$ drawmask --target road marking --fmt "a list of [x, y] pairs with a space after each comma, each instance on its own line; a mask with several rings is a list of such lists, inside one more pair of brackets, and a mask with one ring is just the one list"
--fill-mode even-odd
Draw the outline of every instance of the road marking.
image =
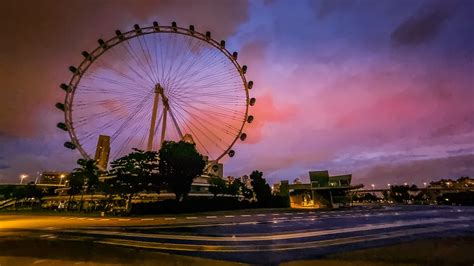
[[144, 221], [152, 221], [155, 219], [153, 218], [144, 218], [140, 220]]
[[275, 216], [279, 216], [281, 214], [277, 213], [273, 213], [272, 215]]
[[293, 213], [284, 213], [284, 215], [291, 215]]
[[210, 219], [213, 218], [211, 219], [216, 218], [218, 217], [216, 216], [206, 216], [206, 218]]
[[164, 218], [164, 220], [176, 220], [176, 218], [174, 217], [166, 217], [168, 218]]
[[[179, 243], [147, 242], [143, 241], [119, 239], [108, 239], [97, 242], [100, 243], [121, 246], [147, 248], [151, 249], [164, 250], [196, 251], [203, 252], [250, 252], [273, 251], [280, 251], [304, 249], [343, 245], [344, 244], [350, 244], [387, 239], [409, 235], [428, 233], [443, 231], [462, 227], [459, 225], [452, 226], [439, 226], [431, 228], [420, 228], [399, 230], [385, 234], [376, 233], [367, 235], [347, 237], [342, 238], [321, 240], [299, 243], [288, 243], [269, 245], [238, 245], [234, 246], [224, 245], [183, 244]], [[236, 241], [238, 237], [233, 236], [228, 238], [232, 241]]]
[[293, 219], [303, 219], [305, 217], [298, 216], [296, 217], [291, 218]]
[[232, 215], [226, 215], [225, 217], [228, 218], [232, 218], [236, 216]]
[[295, 213], [301, 215], [305, 213], [302, 212], [297, 212], [299, 213]]
[[90, 218], [86, 220], [92, 221], [95, 219]]
[[130, 221], [130, 219], [125, 219], [119, 218], [118, 221]]
[[242, 215], [240, 216], [242, 217], [250, 217], [252, 215], [244, 214]]
[[186, 219], [197, 219], [197, 217], [186, 217]]
[[267, 216], [265, 214], [258, 214], [256, 215], [260, 217]]
[[111, 219], [104, 218], [102, 219], [99, 220], [101, 221], [109, 221]]
[[[200, 241], [212, 241], [216, 242], [237, 241], [270, 241], [281, 240], [298, 239], [345, 233], [357, 233], [383, 229], [393, 229], [400, 228], [400, 231], [410, 231], [405, 228], [406, 226], [431, 225], [452, 222], [464, 222], [473, 221], [474, 218], [460, 218], [431, 218], [408, 221], [398, 221], [384, 224], [366, 225], [355, 227], [340, 228], [332, 229], [303, 232], [293, 232], [267, 235], [245, 236], [238, 236], [234, 237], [224, 236], [211, 236], [189, 235], [152, 234], [138, 233], [129, 233], [113, 231], [93, 230], [66, 230], [63, 232], [81, 232], [82, 234], [103, 235], [112, 236], [141, 237], [151, 239], [168, 239], [177, 240]], [[439, 227], [449, 228], [445, 225], [439, 225]], [[255, 222], [249, 222], [245, 224], [252, 224]]]
[[80, 220], [85, 220], [87, 218], [77, 218]]

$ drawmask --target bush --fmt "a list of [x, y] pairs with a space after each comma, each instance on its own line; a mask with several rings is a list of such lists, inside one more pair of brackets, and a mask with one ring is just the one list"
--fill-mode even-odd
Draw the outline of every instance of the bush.
[[184, 213], [197, 212], [219, 211], [228, 210], [233, 210], [255, 208], [259, 207], [272, 208], [284, 208], [289, 206], [289, 201], [288, 197], [274, 196], [272, 201], [264, 207], [257, 203], [245, 200], [241, 201], [236, 197], [223, 197], [211, 198], [203, 197], [199, 198], [197, 197], [189, 198], [181, 202], [177, 202], [176, 200], [166, 200], [158, 202], [133, 204], [131, 213], [135, 215], [152, 214]]

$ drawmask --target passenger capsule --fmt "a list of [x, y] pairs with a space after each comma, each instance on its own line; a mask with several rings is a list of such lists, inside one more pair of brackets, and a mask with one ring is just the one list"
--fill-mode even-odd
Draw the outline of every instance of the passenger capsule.
[[250, 123], [252, 123], [254, 119], [254, 116], [250, 115], [247, 117], [247, 122]]
[[248, 84], [248, 88], [249, 90], [252, 89], [253, 85], [253, 81], [249, 81]]
[[79, 165], [85, 165], [86, 164], [86, 160], [82, 158], [80, 158], [75, 162]]
[[60, 110], [64, 111], [65, 109], [65, 105], [62, 103], [56, 103], [55, 106], [57, 108]]
[[256, 99], [255, 98], [251, 98], [249, 102], [250, 106], [254, 106], [256, 102]]
[[121, 31], [120, 30], [116, 30], [115, 33], [117, 37], [121, 40], [125, 39], [124, 38], [124, 37]]
[[107, 45], [103, 39], [98, 39], [98, 41], [97, 41], [102, 48], [105, 49], [107, 48]]
[[158, 22], [154, 21], [153, 24], [154, 29], [155, 31], [159, 31], [160, 30]]
[[64, 83], [62, 83], [61, 85], [60, 83], [60, 88], [67, 92], [69, 92], [70, 88], [69, 90], [69, 86]]
[[72, 66], [70, 66], [69, 69], [72, 73], [76, 74], [78, 71], [78, 69], [76, 67]]
[[246, 74], [247, 70], [247, 65], [243, 65], [242, 68], [242, 73], [245, 74]]
[[221, 40], [220, 42], [220, 46], [223, 48], [225, 48], [226, 43], [225, 40]]
[[67, 127], [65, 123], [60, 122], [58, 123], [57, 124], [57, 128], [61, 129], [65, 131], [67, 131]]
[[229, 157], [233, 157], [235, 155], [235, 151], [234, 150], [230, 150], [228, 153]]
[[134, 27], [135, 32], [139, 34], [143, 33], [142, 32], [142, 31], [139, 25], [137, 24], [135, 24]]
[[211, 32], [209, 31], [207, 31], [205, 35], [206, 37], [206, 39], [210, 39], [211, 37]]
[[177, 23], [173, 21], [172, 23], [172, 27], [173, 31], [177, 31]]
[[246, 133], [242, 133], [240, 136], [240, 140], [243, 141], [247, 138], [247, 134]]
[[189, 28], [190, 33], [193, 34], [195, 33], [195, 29], [194, 25], [190, 25]]
[[218, 165], [213, 165], [212, 168], [214, 172], [217, 172], [219, 169]]
[[238, 52], [233, 52], [232, 56], [234, 60], [237, 60], [238, 56]]
[[71, 142], [65, 142], [64, 145], [64, 147], [68, 148], [72, 150], [76, 149], [76, 146]]
[[82, 53], [83, 57], [87, 59], [87, 60], [91, 60], [92, 58], [92, 57], [87, 51], [83, 51]]

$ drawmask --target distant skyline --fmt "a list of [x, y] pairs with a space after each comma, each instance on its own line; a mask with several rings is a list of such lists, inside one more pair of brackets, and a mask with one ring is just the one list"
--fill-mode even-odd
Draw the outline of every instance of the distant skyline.
[[384, 186], [388, 183], [421, 183], [442, 178], [474, 177], [474, 23], [472, 16], [474, 1], [400, 0], [387, 1], [369, 0], [360, 1], [338, 0], [304, 1], [274, 0], [250, 1], [214, 0], [198, 1], [54, 0], [35, 1], [19, 0], [3, 2], [0, 17], [4, 38], [0, 44], [0, 182], [19, 182], [20, 174], [34, 175], [38, 171], [73, 169], [80, 153], [62, 147], [68, 136], [56, 128], [56, 123], [64, 120], [63, 116], [53, 105], [63, 100], [64, 95], [58, 85], [71, 77], [67, 67], [81, 62], [80, 52], [95, 47], [97, 39], [111, 37], [116, 29], [125, 30], [132, 28], [133, 24], [150, 25], [156, 20], [161, 24], [195, 25], [198, 31], [210, 30], [216, 39], [225, 39], [230, 50], [239, 52], [239, 63], [249, 65], [247, 77], [255, 82], [252, 92], [258, 102], [251, 112], [256, 122], [246, 126], [247, 140], [236, 144], [234, 158], [223, 160], [225, 175], [241, 176], [257, 169], [263, 171], [270, 184], [285, 179], [292, 180], [298, 177], [307, 182], [309, 170], [328, 170], [333, 174], [353, 173], [353, 182]]

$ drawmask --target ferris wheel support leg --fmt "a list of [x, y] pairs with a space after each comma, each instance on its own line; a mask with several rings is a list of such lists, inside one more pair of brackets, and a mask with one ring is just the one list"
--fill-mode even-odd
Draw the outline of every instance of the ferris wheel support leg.
[[167, 121], [167, 117], [168, 109], [165, 105], [165, 108], [163, 110], [163, 116], [161, 138], [160, 145], [162, 145], [165, 139], [166, 127]]
[[152, 114], [152, 116], [150, 126], [148, 141], [147, 146], [147, 150], [150, 151], [153, 149], [153, 140], [155, 133], [155, 129], [156, 119], [158, 107], [159, 100], [160, 94], [158, 90], [158, 89], [155, 88], [154, 99]]

